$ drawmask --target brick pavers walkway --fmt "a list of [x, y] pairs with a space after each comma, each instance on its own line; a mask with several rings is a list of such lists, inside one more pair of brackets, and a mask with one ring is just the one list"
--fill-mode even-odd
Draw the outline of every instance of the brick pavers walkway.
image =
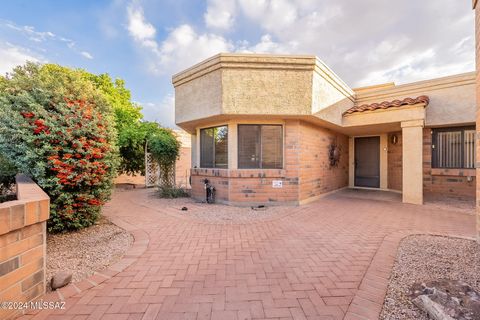
[[117, 193], [104, 212], [115, 222], [131, 230], [136, 239], [135, 245], [121, 262], [83, 282], [63, 289], [46, 299], [53, 299], [59, 295], [66, 298], [66, 310], [49, 313], [44, 311], [24, 318], [45, 319], [221, 319], [376, 319], [381, 309], [391, 268], [400, 239], [410, 233], [425, 232], [473, 237], [475, 226], [474, 216], [419, 206], [390, 202], [349, 198], [340, 192], [304, 206], [292, 208], [291, 214], [269, 221], [247, 224], [232, 225], [209, 224], [175, 216], [171, 209], [156, 207], [146, 200], [147, 194], [144, 189]]

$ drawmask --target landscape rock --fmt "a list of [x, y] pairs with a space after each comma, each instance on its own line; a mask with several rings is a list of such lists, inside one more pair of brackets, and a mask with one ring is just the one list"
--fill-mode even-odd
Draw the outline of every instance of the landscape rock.
[[72, 280], [72, 273], [71, 273], [63, 271], [57, 273], [52, 277], [51, 282], [51, 288], [54, 290], [61, 288], [69, 284]]
[[415, 283], [411, 289], [411, 294], [414, 304], [426, 312], [434, 319], [439, 320], [456, 319], [461, 320], [480, 319], [480, 295], [470, 286], [464, 282], [456, 280], [444, 280], [431, 281], [420, 283]]

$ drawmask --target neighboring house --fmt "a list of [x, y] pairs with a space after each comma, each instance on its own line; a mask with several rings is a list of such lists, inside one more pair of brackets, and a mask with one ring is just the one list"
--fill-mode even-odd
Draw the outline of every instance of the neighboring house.
[[192, 135], [192, 195], [196, 198], [204, 198], [204, 180], [208, 179], [216, 190], [216, 201], [242, 205], [286, 203], [295, 204], [308, 202], [326, 193], [345, 187], [370, 188], [403, 192], [403, 202], [422, 204], [424, 194], [470, 198], [475, 198], [475, 72], [396, 86], [392, 83], [356, 89], [351, 89], [331, 70], [315, 56], [233, 54], [218, 54], [174, 76], [176, 124]]
[[[191, 140], [190, 135], [186, 132], [182, 130], [174, 130], [175, 134], [176, 134], [178, 139], [181, 143], [180, 155], [175, 165], [175, 182], [178, 187], [189, 188], [190, 186], [189, 179], [190, 181], [191, 155]], [[115, 180], [115, 184], [124, 184], [145, 185], [146, 179], [144, 175], [129, 175], [123, 174], [118, 176]]]

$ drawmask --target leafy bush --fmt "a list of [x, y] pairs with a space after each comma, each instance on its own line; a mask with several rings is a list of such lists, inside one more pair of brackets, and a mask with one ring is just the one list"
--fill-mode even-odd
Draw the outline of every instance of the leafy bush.
[[187, 190], [175, 186], [171, 187], [164, 186], [160, 186], [159, 189], [159, 194], [161, 198], [179, 198], [188, 197], [190, 196]]
[[3, 202], [12, 200], [16, 199], [14, 190], [15, 180], [16, 169], [5, 157], [0, 155], [0, 203]]
[[117, 165], [116, 135], [112, 108], [102, 92], [98, 90], [92, 82], [85, 78], [84, 72], [50, 64], [42, 66], [28, 62], [25, 66], [16, 68], [2, 83], [0, 94], [0, 153], [11, 159], [14, 165], [19, 171], [30, 175], [47, 193], [51, 199], [51, 217], [48, 223], [48, 231], [55, 232], [78, 229], [92, 225], [98, 217], [103, 203], [109, 199], [114, 175]]

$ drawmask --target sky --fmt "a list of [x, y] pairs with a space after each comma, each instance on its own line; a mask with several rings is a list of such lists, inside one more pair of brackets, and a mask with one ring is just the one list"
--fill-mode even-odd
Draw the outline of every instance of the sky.
[[165, 126], [174, 127], [174, 91], [171, 81], [172, 75], [219, 52], [235, 52], [297, 54], [313, 54], [320, 58], [352, 88], [394, 81], [398, 84], [473, 71], [475, 58], [474, 15], [470, 0], [405, 0], [401, 1], [381, 0], [124, 0], [41, 1], [21, 0], [10, 1], [2, 0], [0, 12], [0, 73], [4, 74], [28, 60], [43, 63], [54, 63], [87, 70], [94, 73], [108, 73], [114, 78], [123, 78], [132, 93], [133, 100], [141, 105], [146, 120], [157, 121]]

